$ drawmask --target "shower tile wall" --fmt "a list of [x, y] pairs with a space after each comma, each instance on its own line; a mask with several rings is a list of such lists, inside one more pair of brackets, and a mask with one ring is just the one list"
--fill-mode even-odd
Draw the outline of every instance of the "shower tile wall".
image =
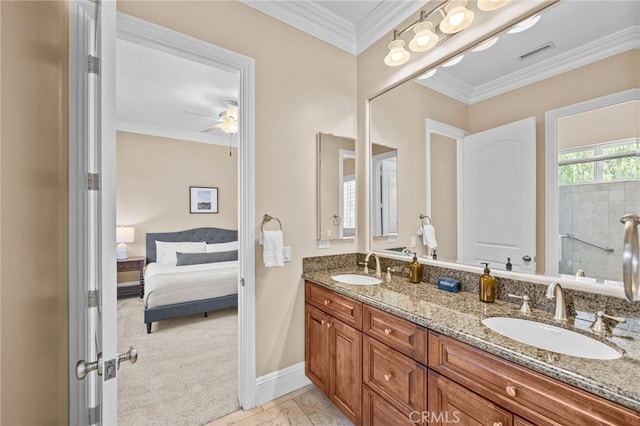
[[619, 219], [626, 213], [640, 213], [640, 181], [627, 181], [624, 182], [570, 185], [560, 187], [559, 197], [560, 214], [559, 218], [560, 234], [572, 233], [575, 237], [600, 245], [614, 248], [614, 253], [610, 254], [605, 251], [577, 241], [565, 238], [561, 239], [561, 248], [560, 273], [573, 275], [581, 268], [587, 277], [622, 281], [623, 226]]

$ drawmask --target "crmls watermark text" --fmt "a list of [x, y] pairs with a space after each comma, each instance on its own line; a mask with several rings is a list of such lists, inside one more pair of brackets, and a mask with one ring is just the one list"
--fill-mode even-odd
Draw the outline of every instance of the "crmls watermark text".
[[456, 424], [460, 422], [460, 415], [459, 411], [447, 412], [414, 411], [409, 414], [409, 418], [411, 422], [417, 423], [424, 422], [428, 423], [445, 424]]

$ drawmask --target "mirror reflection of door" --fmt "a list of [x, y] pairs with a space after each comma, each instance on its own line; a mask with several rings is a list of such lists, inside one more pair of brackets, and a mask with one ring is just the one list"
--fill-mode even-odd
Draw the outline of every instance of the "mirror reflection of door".
[[535, 116], [465, 137], [463, 144], [463, 191], [462, 262], [479, 266], [481, 262], [489, 262], [492, 269], [503, 269], [509, 259], [514, 271], [534, 273], [535, 269], [535, 227], [523, 225], [535, 223], [536, 212], [535, 193], [535, 162], [530, 160], [535, 157]]
[[375, 144], [373, 144], [372, 151], [372, 176], [371, 180], [372, 190], [372, 236], [385, 236], [394, 235], [398, 233], [397, 194], [397, 149]]

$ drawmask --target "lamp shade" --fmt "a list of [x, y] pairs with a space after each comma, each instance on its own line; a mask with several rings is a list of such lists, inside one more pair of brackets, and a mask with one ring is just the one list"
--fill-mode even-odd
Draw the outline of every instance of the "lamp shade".
[[404, 48], [405, 42], [400, 39], [394, 39], [388, 46], [389, 48], [389, 52], [384, 60], [385, 64], [389, 66], [398, 66], [403, 64], [407, 62], [410, 58], [410, 53]]
[[498, 9], [502, 7], [507, 4], [510, 0], [478, 0], [478, 5], [477, 3], [478, 9], [479, 9], [483, 11], [490, 11]]
[[454, 0], [445, 6], [446, 15], [439, 25], [440, 30], [444, 33], [451, 34], [461, 31], [469, 26], [472, 22], [474, 18], [474, 13], [466, 8], [467, 4], [467, 0]]
[[418, 52], [425, 51], [432, 48], [437, 44], [439, 37], [432, 31], [433, 27], [433, 23], [426, 21], [422, 21], [414, 27], [415, 37], [410, 41], [409, 46], [412, 51]]
[[129, 227], [121, 226], [116, 228], [116, 242], [119, 243], [129, 243], [134, 242], [134, 227]]

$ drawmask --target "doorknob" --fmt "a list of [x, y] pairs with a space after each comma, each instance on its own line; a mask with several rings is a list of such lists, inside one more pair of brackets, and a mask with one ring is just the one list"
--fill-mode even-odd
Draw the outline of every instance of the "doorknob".
[[522, 260], [525, 262], [529, 262], [531, 261], [531, 257], [528, 255], [526, 255], [522, 257]]
[[76, 365], [76, 379], [80, 380], [84, 379], [88, 373], [92, 371], [97, 370], [98, 375], [102, 376], [103, 370], [102, 353], [99, 353], [97, 361], [92, 362], [88, 363], [84, 360], [78, 361]]
[[129, 361], [133, 364], [137, 361], [138, 355], [137, 347], [131, 346], [127, 352], [120, 354], [118, 354], [117, 365], [119, 369], [119, 367], [121, 362], [125, 361]]

